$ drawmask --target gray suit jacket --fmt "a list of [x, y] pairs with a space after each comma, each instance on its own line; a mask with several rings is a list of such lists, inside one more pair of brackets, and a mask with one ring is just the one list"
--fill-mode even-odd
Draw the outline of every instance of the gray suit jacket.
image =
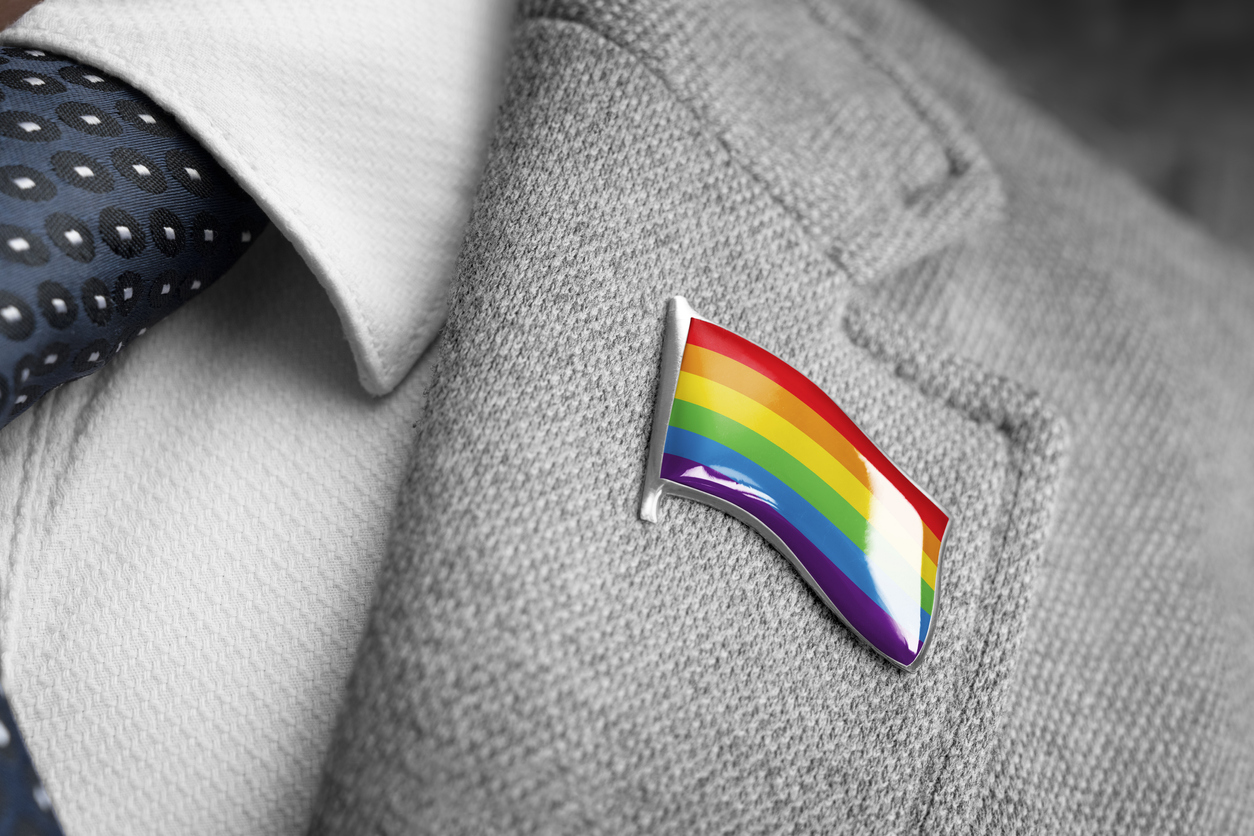
[[[314, 833], [1250, 832], [1254, 825], [1254, 383], [1254, 276], [1247, 266], [1092, 160], [934, 25], [909, 8], [866, 0], [536, 0], [524, 3], [491, 154], [471, 220], [418, 445], [325, 780]], [[759, 535], [713, 508], [672, 499], [654, 527], [636, 518], [653, 405], [665, 299], [682, 293], [699, 312], [764, 345], [811, 377], [955, 517], [949, 537], [943, 619], [922, 672], [903, 675], [857, 642]]]

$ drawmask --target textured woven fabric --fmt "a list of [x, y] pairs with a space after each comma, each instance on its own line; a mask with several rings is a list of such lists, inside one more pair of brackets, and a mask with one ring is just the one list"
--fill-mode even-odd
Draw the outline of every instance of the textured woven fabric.
[[358, 0], [348, 3], [295, 0], [216, 0], [212, 3], [139, 0], [120, 9], [110, 0], [44, 0], [0, 36], [5, 43], [37, 45], [69, 55], [132, 83], [169, 111], [246, 188], [309, 263], [335, 305], [354, 352], [362, 385], [376, 395], [392, 390], [434, 338], [443, 321], [445, 295], [480, 160], [479, 140], [492, 105], [504, 0], [466, 0], [451, 5], [430, 0]]
[[0, 428], [32, 406], [48, 389], [96, 371], [156, 321], [209, 288], [235, 261], [267, 224], [258, 207], [171, 118], [135, 89], [90, 67], [35, 48], [5, 47], [0, 56], [0, 294]]
[[877, 301], [908, 312], [961, 353], [1034, 385], [1070, 421], [1074, 443], [1020, 661], [986, 776], [969, 791], [981, 800], [977, 829], [1002, 833], [1254, 833], [1254, 611], [1248, 604], [1254, 592], [1254, 430], [1254, 271], [1248, 262], [1146, 197], [1133, 183], [1089, 158], [1052, 124], [999, 90], [998, 81], [931, 25], [860, 0], [853, 4], [863, 25], [926, 68], [928, 79], [963, 111], [1003, 176], [1010, 197], [1006, 222], [988, 235], [883, 285]]
[[[155, 322], [208, 289], [266, 227], [265, 216], [172, 120], [138, 91], [98, 70], [36, 48], [6, 47], [0, 57], [3, 108], [0, 112], [0, 348], [0, 428], [32, 407], [44, 394], [62, 383], [97, 371]], [[0, 834], [57, 834], [62, 833], [5, 697], [0, 694]]]
[[[633, 13], [621, 8], [538, 8], [517, 30], [507, 98], [471, 231], [396, 535], [328, 770], [318, 832], [711, 832], [912, 830], [924, 826], [936, 805], [981, 774], [1018, 642], [1063, 446], [1061, 425], [1027, 391], [905, 338], [895, 314], [864, 314], [853, 338], [842, 323], [851, 302], [884, 272], [971, 232], [996, 214], [1000, 195], [983, 159], [944, 112], [871, 45], [817, 28], [806, 7], [739, 4]], [[945, 508], [954, 509], [944, 620], [922, 673], [906, 678], [853, 639], [765, 541], [733, 519], [710, 508], [670, 501], [652, 528], [635, 517], [655, 388], [664, 301], [677, 292], [709, 317], [756, 340], [812, 378]]]
[[[170, 316], [98, 374], [55, 391], [0, 432], [0, 646], [13, 708], [68, 834], [296, 834], [306, 826], [339, 697], [362, 626], [429, 369], [411, 363], [442, 317], [440, 306], [481, 152], [478, 128], [493, 104], [492, 3], [354, 3], [126, 4], [48, 0], [2, 37], [23, 44], [88, 56], [162, 103], [282, 219], [204, 298]], [[388, 360], [389, 399], [376, 401], [361, 390], [353, 360], [384, 374], [365, 346], [369, 331]]]
[[344, 682], [362, 627], [428, 373], [422, 365], [386, 400], [361, 392], [334, 310], [292, 246], [271, 228], [211, 291], [159, 323], [104, 370], [56, 390], [0, 432], [0, 517], [3, 667], [8, 694], [31, 752], [67, 834], [296, 834], [305, 827]]
[[[1251, 532], [1254, 284], [1249, 269], [1089, 160], [931, 25], [888, 3], [657, 3], [535, 2], [515, 31], [506, 97], [469, 233], [398, 522], [331, 755], [314, 833], [1247, 832], [1254, 817], [1251, 777]], [[927, 666], [914, 678], [897, 673], [852, 640], [778, 555], [746, 527], [713, 509], [672, 500], [651, 528], [635, 517], [652, 409], [664, 300], [676, 292], [725, 326], [749, 335], [811, 377], [954, 516], [946, 608]], [[916, 72], [938, 87], [948, 108], [911, 80]], [[993, 167], [955, 124], [969, 123]], [[909, 57], [913, 72], [885, 56], [883, 46]], [[1004, 211], [990, 176], [994, 166], [1004, 182]]]

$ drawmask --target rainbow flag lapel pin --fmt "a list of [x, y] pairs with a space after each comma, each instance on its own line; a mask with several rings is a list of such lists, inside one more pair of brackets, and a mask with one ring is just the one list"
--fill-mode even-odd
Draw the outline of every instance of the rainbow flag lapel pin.
[[791, 562], [812, 589], [850, 630], [899, 668], [915, 671], [924, 658], [938, 619], [940, 563], [949, 516], [886, 457], [829, 397], [809, 379], [765, 349], [695, 314], [684, 298], [675, 296], [668, 304], [662, 361], [640, 517], [655, 523], [662, 497], [673, 495], [705, 502], [753, 527]]

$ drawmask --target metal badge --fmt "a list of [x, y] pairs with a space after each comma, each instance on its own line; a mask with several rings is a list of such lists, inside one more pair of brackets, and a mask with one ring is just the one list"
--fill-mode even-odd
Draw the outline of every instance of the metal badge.
[[913, 672], [922, 663], [938, 619], [940, 563], [950, 516], [889, 460], [827, 395], [812, 381], [767, 350], [695, 314], [681, 296], [669, 301], [656, 408], [640, 517], [655, 523], [662, 498], [670, 494], [704, 502], [749, 524], [789, 560], [814, 591], [850, 630], [896, 666]]

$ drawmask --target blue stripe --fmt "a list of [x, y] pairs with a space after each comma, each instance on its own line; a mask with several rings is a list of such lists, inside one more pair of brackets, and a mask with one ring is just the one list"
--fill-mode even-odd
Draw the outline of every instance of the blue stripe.
[[887, 578], [881, 585], [874, 580], [872, 568], [865, 553], [826, 517], [787, 485], [753, 461], [723, 445], [700, 434], [672, 426], [667, 431], [665, 451], [717, 470], [729, 478], [764, 494], [782, 515], [822, 552], [840, 571], [904, 629], [913, 628], [912, 620], [902, 616], [916, 610], [922, 619], [920, 636], [925, 635], [927, 614], [923, 611], [918, 597], [912, 599]]
[[[921, 648], [929, 631], [931, 617], [926, 611], [921, 609], [921, 619], [919, 635], [919, 645]], [[933, 606], [935, 609], [935, 596], [933, 602]]]

